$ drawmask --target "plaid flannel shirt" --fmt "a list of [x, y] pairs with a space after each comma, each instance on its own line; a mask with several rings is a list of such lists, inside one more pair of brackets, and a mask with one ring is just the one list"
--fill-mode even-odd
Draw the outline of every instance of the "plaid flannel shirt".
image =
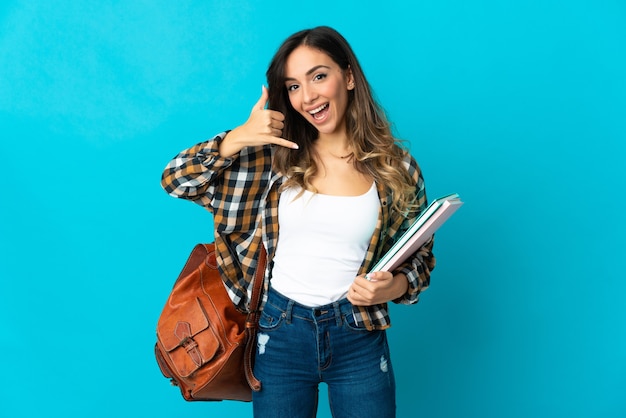
[[[271, 275], [272, 260], [278, 240], [278, 215], [279, 187], [284, 180], [283, 175], [272, 170], [273, 146], [243, 148], [238, 154], [228, 158], [220, 156], [218, 147], [227, 132], [223, 132], [212, 139], [198, 144], [179, 153], [164, 169], [161, 185], [170, 196], [191, 200], [213, 213], [218, 264], [226, 288], [234, 304], [242, 311], [247, 311], [260, 245], [264, 245], [268, 255], [267, 269], [265, 273], [264, 296], [265, 301]], [[407, 228], [415, 217], [426, 208], [427, 202], [423, 178], [415, 160], [407, 153], [405, 160], [406, 168], [416, 183], [419, 210], [408, 217], [391, 210], [392, 196], [383, 184], [377, 184], [380, 206], [379, 218], [358, 274], [365, 274]], [[395, 303], [412, 304], [417, 302], [421, 291], [428, 288], [431, 270], [435, 267], [435, 259], [432, 252], [433, 240], [431, 240], [393, 273], [405, 273], [409, 285], [406, 294], [395, 300]], [[369, 330], [389, 328], [390, 324], [388, 305], [354, 306], [355, 324]]]

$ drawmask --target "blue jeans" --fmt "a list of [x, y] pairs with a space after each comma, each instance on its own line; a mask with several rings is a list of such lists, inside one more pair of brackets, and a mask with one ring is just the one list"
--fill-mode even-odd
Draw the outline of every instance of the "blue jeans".
[[253, 409], [255, 418], [312, 418], [316, 416], [318, 400], [318, 384], [324, 381], [328, 386], [330, 407], [333, 417], [376, 418], [395, 417], [395, 383], [385, 331], [369, 331], [355, 327], [351, 303], [345, 299], [325, 306], [313, 308], [301, 305], [270, 289], [267, 302], [260, 318], [254, 369], [255, 376], [262, 382], [262, 391], [253, 393]]

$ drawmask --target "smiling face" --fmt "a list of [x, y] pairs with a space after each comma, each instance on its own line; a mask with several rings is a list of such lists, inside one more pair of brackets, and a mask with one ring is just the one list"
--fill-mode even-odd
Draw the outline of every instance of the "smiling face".
[[354, 81], [350, 70], [344, 71], [325, 52], [302, 45], [296, 48], [288, 57], [285, 64], [285, 84], [292, 107], [317, 129], [320, 135], [346, 135], [345, 114], [348, 104], [348, 92], [354, 88]]

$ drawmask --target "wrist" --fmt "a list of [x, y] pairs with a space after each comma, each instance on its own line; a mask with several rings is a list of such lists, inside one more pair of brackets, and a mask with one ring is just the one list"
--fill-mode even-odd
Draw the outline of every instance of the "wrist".
[[239, 128], [237, 127], [227, 133], [224, 137], [219, 144], [219, 155], [225, 158], [231, 157], [241, 151], [241, 147], [237, 145], [238, 142], [237, 137], [238, 139]]
[[405, 274], [401, 273], [393, 276], [394, 284], [394, 294], [391, 300], [397, 299], [401, 297], [407, 293], [409, 287], [407, 278]]

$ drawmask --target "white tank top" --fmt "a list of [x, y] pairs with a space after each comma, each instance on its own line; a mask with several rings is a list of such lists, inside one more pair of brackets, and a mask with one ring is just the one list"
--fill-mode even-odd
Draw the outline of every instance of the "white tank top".
[[338, 196], [318, 194], [306, 191], [298, 198], [294, 200], [300, 190], [290, 189], [281, 192], [278, 211], [279, 227], [279, 235], [272, 273], [271, 285], [278, 292], [301, 304], [314, 307], [328, 304], [346, 297], [349, 287], [354, 280], [362, 263], [378, 219], [380, 203], [374, 183], [369, 191], [359, 196]]

